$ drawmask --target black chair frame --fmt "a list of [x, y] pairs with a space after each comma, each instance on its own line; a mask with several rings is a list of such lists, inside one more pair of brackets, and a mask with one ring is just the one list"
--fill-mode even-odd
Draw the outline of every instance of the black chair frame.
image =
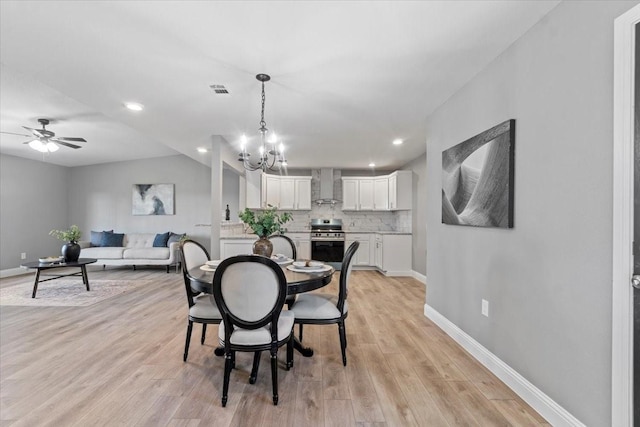
[[339, 317], [330, 319], [295, 319], [295, 324], [299, 324], [299, 340], [302, 341], [303, 331], [303, 325], [308, 324], [314, 324], [318, 325], [329, 324], [338, 324], [343, 364], [345, 367], [347, 363], [346, 354], [347, 343], [345, 327], [345, 320], [349, 314], [343, 312], [345, 302], [348, 295], [348, 283], [347, 272], [350, 264], [355, 253], [359, 247], [359, 242], [355, 240], [349, 247], [346, 252], [342, 263], [341, 272], [345, 273], [340, 275], [339, 291], [337, 309], [341, 315]]
[[[286, 338], [278, 341], [278, 320], [284, 304], [287, 292], [287, 279], [281, 267], [271, 259], [256, 255], [240, 255], [224, 259], [216, 269], [213, 284], [213, 295], [223, 317], [225, 332], [224, 346], [225, 364], [222, 403], [222, 407], [226, 406], [227, 401], [230, 375], [235, 363], [235, 351], [255, 352], [250, 377], [250, 384], [255, 383], [259, 366], [261, 351], [270, 351], [273, 396], [273, 404], [278, 405], [277, 354], [278, 348], [287, 343], [287, 356], [286, 369], [289, 370], [293, 364], [293, 328]], [[279, 283], [279, 290], [278, 297], [272, 310], [260, 320], [248, 322], [233, 315], [230, 311], [222, 296], [221, 283], [225, 270], [230, 266], [239, 262], [256, 262], [269, 266], [277, 276]], [[234, 345], [229, 341], [235, 327], [251, 330], [261, 328], [271, 324], [270, 332], [271, 336], [271, 342], [263, 345]]]
[[[273, 234], [268, 237], [268, 239], [278, 238], [282, 238], [286, 240], [291, 246], [292, 250], [292, 259], [295, 260], [297, 259], [297, 250], [294, 241], [289, 237], [283, 234]], [[296, 295], [287, 295], [285, 302], [289, 308], [294, 304], [296, 299]]]

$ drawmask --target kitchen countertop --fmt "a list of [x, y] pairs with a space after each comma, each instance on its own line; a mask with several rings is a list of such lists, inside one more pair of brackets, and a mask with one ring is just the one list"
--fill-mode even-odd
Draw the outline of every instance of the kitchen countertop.
[[[411, 235], [411, 232], [389, 231], [372, 231], [352, 230], [345, 231], [345, 235], [354, 234], [370, 234], [393, 235]], [[255, 234], [248, 234], [232, 234], [225, 236], [221, 236], [220, 239], [223, 240], [238, 239], [257, 240], [258, 236]], [[284, 234], [299, 233], [309, 233], [310, 230], [289, 230]]]

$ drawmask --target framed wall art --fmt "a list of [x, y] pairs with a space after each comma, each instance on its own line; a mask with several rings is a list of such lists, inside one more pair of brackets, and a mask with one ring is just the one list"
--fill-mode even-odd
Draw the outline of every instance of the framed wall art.
[[132, 215], [174, 215], [174, 184], [134, 184], [132, 194]]

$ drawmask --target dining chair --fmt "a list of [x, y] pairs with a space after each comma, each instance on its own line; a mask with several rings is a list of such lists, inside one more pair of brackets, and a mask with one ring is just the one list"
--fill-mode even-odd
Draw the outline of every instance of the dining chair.
[[339, 291], [338, 295], [334, 295], [323, 293], [306, 293], [300, 294], [297, 300], [290, 309], [295, 315], [295, 323], [300, 325], [300, 340], [302, 340], [302, 329], [304, 324], [338, 324], [339, 333], [343, 365], [347, 365], [346, 354], [347, 342], [345, 328], [345, 320], [348, 314], [348, 305], [347, 301], [348, 289], [348, 282], [352, 267], [351, 261], [359, 246], [359, 242], [355, 241], [348, 248], [343, 258], [339, 286]]
[[287, 371], [293, 364], [293, 335], [294, 316], [292, 311], [282, 311], [287, 291], [287, 283], [285, 275], [281, 267], [271, 259], [257, 255], [240, 255], [224, 259], [216, 270], [213, 283], [213, 294], [223, 319], [218, 328], [219, 341], [224, 348], [225, 362], [222, 401], [222, 407], [227, 404], [230, 374], [235, 360], [235, 351], [254, 352], [253, 364], [249, 382], [255, 384], [262, 350], [270, 352], [273, 395], [273, 404], [278, 405], [277, 354], [278, 348], [287, 343]]
[[[287, 256], [293, 260], [297, 260], [297, 250], [294, 241], [286, 235], [278, 234], [274, 234], [268, 237], [271, 242], [273, 246], [273, 254], [281, 254]], [[296, 300], [296, 295], [287, 295], [285, 302], [289, 308]]]
[[202, 331], [201, 344], [204, 344], [205, 340], [207, 324], [217, 324], [221, 322], [222, 317], [218, 309], [210, 295], [200, 293], [194, 290], [191, 285], [191, 281], [188, 270], [204, 264], [210, 259], [207, 250], [200, 244], [192, 240], [185, 240], [180, 245], [180, 252], [182, 263], [182, 269], [189, 310], [188, 319], [188, 324], [183, 361], [187, 361], [189, 346], [194, 322], [202, 324]]

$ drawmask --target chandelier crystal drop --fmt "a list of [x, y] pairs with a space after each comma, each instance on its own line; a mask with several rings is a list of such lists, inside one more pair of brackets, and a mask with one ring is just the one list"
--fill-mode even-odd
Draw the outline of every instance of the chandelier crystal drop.
[[258, 150], [257, 159], [255, 163], [250, 160], [251, 154], [247, 151], [248, 139], [244, 133], [241, 138], [241, 149], [238, 160], [242, 162], [245, 169], [250, 171], [261, 170], [264, 172], [268, 170], [276, 171], [287, 165], [284, 155], [284, 146], [281, 141], [278, 146], [278, 139], [275, 133], [268, 134], [268, 130], [264, 119], [265, 101], [266, 99], [264, 86], [266, 82], [270, 80], [270, 76], [266, 74], [257, 74], [256, 79], [262, 83], [261, 102], [261, 117], [259, 130], [261, 143]]

